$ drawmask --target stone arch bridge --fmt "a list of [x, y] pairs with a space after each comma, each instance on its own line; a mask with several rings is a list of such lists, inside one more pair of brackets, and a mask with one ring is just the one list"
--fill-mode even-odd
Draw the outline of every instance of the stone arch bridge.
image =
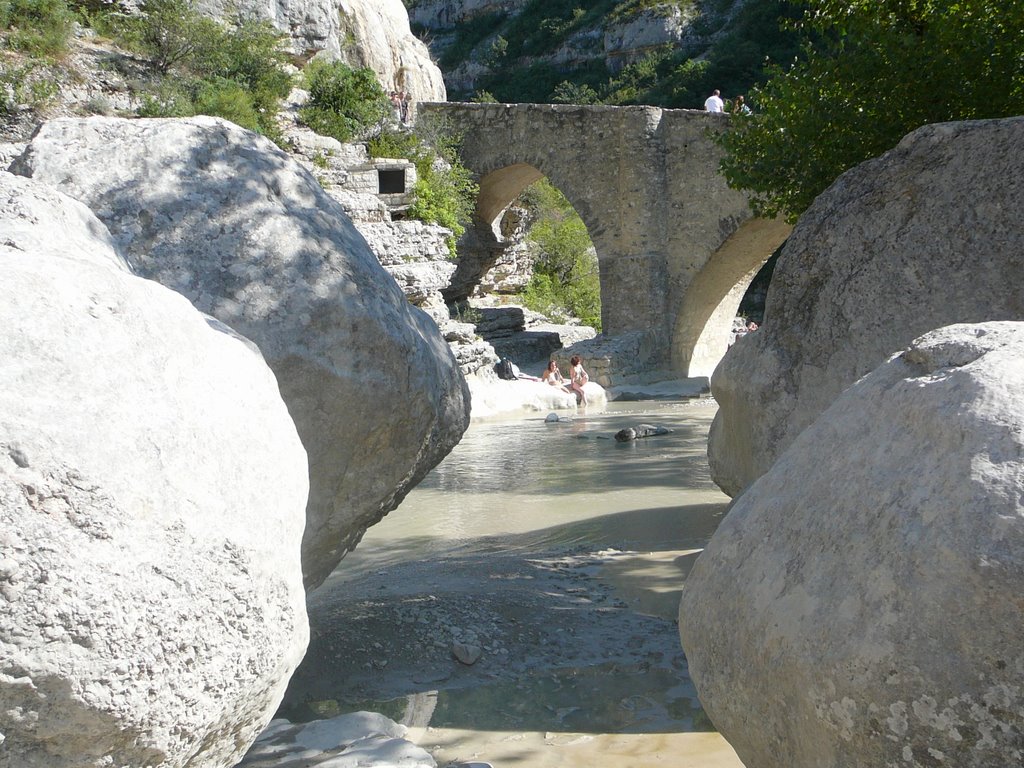
[[[721, 152], [709, 135], [725, 127], [728, 117], [698, 111], [637, 107], [506, 104], [429, 103], [417, 105], [419, 123], [441, 120], [462, 137], [462, 161], [479, 177], [480, 189], [473, 232], [466, 235], [499, 254], [503, 244], [498, 224], [504, 211], [526, 186], [544, 176], [570, 200], [587, 227], [599, 258], [603, 333], [584, 354], [594, 362], [604, 356], [605, 383], [615, 383], [641, 372], [672, 378], [708, 376], [727, 348], [731, 324], [743, 294], [756, 272], [790, 232], [783, 222], [752, 218], [746, 195], [728, 188], [718, 169]], [[473, 282], [462, 275], [463, 286]]]

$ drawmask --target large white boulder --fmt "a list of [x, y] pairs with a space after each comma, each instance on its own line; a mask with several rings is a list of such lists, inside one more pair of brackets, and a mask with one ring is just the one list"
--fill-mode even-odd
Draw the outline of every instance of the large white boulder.
[[1024, 764], [1024, 605], [1019, 598], [1024, 590], [1024, 322], [950, 326], [928, 334], [844, 392], [733, 505], [686, 580], [680, 611], [680, 633], [703, 707], [748, 768], [821, 768], [832, 766], [989, 768]]
[[[57, 208], [28, 238], [23, 214], [0, 205], [0, 232], [21, 231], [16, 245], [0, 243], [0, 767], [5, 768], [110, 768], [117, 766], [216, 768], [234, 764], [271, 718], [309, 639], [299, 552], [308, 484], [306, 457], [273, 375], [252, 345], [197, 312], [185, 298], [155, 283], [132, 276], [110, 261], [110, 238], [72, 202], [18, 179], [25, 207], [49, 198]], [[80, 220], [58, 229], [55, 221], [70, 212]], [[0, 174], [0, 198], [11, 192], [10, 179]]]
[[138, 120], [96, 118], [45, 123], [11, 170], [54, 185], [89, 206], [107, 226], [137, 272], [184, 294], [203, 312], [212, 315], [257, 344], [276, 375], [310, 460], [310, 497], [303, 547], [303, 564], [308, 588], [321, 583], [368, 527], [382, 518], [457, 443], [469, 422], [469, 392], [453, 356], [433, 322], [409, 304], [393, 279], [384, 271], [340, 207], [309, 174], [267, 140], [218, 119]]
[[88, 207], [52, 188], [0, 170], [0, 248], [72, 258], [129, 271], [129, 266], [117, 249], [109, 232]]
[[733, 496], [768, 469], [779, 455], [844, 389], [922, 333], [951, 323], [1024, 319], [1024, 228], [1020, 214], [1024, 203], [1024, 118], [929, 125], [910, 134], [893, 150], [842, 175], [801, 217], [782, 253], [768, 293], [765, 322], [758, 331], [739, 340], [726, 355], [711, 379], [711, 389], [720, 406], [709, 440], [709, 458], [714, 482]]

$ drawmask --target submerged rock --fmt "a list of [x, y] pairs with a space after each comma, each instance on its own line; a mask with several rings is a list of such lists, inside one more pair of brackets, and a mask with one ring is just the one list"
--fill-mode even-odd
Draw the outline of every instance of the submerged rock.
[[921, 334], [950, 323], [1024, 319], [1024, 291], [1017, 276], [1024, 274], [1024, 233], [1019, 212], [1024, 204], [1024, 118], [929, 125], [909, 134], [894, 150], [852, 169], [825, 191], [801, 218], [783, 250], [768, 293], [765, 321], [760, 329], [738, 341], [725, 356], [711, 380], [712, 393], [721, 406], [709, 439], [709, 458], [714, 481], [733, 496], [766, 471], [803, 429], [813, 422], [844, 389]]
[[658, 436], [672, 433], [673, 430], [660, 426], [645, 424], [641, 424], [634, 427], [625, 428], [616, 433], [614, 437], [617, 442], [627, 442], [652, 436]]
[[44, 124], [11, 170], [51, 184], [88, 205], [109, 228], [119, 249], [130, 259], [137, 272], [178, 291], [206, 312], [255, 342], [271, 366], [309, 456], [310, 494], [302, 560], [308, 588], [320, 584], [368, 527], [395, 508], [408, 491], [457, 443], [468, 424], [469, 392], [453, 356], [431, 319], [409, 305], [395, 281], [384, 271], [346, 215], [309, 174], [267, 140], [219, 119], [200, 117], [183, 120], [62, 119]]
[[1024, 322], [950, 326], [930, 333], [845, 391], [735, 503], [687, 578], [680, 609], [680, 634], [703, 707], [748, 768], [777, 768], [782, 754], [790, 767], [880, 766], [988, 768], [1024, 762], [1024, 652], [1019, 641], [1024, 627], [1024, 501]]
[[462, 665], [471, 666], [481, 659], [482, 650], [478, 645], [459, 642], [452, 643], [452, 654]]
[[[29, 180], [0, 176], [0, 199], [12, 193], [23, 206], [0, 205], [0, 444], [0, 765], [6, 768], [102, 768], [109, 766], [216, 768], [234, 763], [271, 718], [306, 647], [308, 635], [299, 553], [308, 484], [305, 453], [270, 370], [252, 346], [212, 325], [179, 294], [125, 272], [102, 225], [70, 200]], [[39, 215], [32, 230], [25, 209]]]

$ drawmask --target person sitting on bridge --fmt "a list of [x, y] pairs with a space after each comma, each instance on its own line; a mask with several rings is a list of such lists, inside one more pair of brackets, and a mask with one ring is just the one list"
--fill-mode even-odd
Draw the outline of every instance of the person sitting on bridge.
[[587, 405], [587, 399], [584, 389], [584, 385], [589, 382], [589, 376], [582, 365], [582, 358], [578, 355], [573, 355], [570, 359], [570, 375], [571, 389], [575, 392], [580, 403], [585, 406]]
[[705, 110], [714, 113], [724, 113], [724, 102], [718, 89], [715, 89], [705, 102]]

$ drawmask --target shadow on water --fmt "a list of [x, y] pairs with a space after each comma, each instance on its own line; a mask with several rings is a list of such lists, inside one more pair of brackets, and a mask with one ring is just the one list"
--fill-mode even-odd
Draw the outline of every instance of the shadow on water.
[[310, 609], [332, 602], [331, 592], [343, 584], [350, 589], [353, 582], [368, 573], [397, 564], [429, 558], [433, 559], [450, 573], [460, 561], [477, 563], [480, 557], [492, 553], [529, 553], [553, 547], [558, 548], [587, 546], [595, 549], [610, 548], [663, 552], [691, 548], [702, 548], [712, 535], [727, 510], [728, 500], [717, 503], [629, 510], [576, 520], [522, 533], [454, 539], [427, 535], [388, 538], [386, 546], [364, 546], [351, 553], [325, 584], [310, 596]]

